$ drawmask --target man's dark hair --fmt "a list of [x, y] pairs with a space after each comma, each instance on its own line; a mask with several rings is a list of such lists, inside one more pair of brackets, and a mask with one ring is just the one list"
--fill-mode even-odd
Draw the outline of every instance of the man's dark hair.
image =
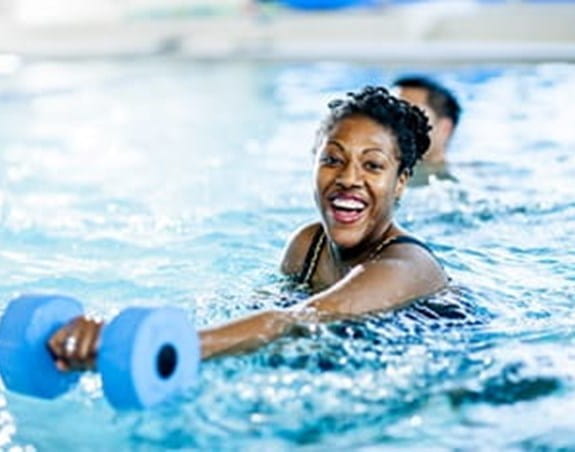
[[395, 80], [392, 85], [403, 88], [417, 88], [427, 90], [427, 102], [438, 117], [443, 118], [447, 117], [453, 122], [454, 128], [458, 124], [461, 112], [461, 107], [455, 95], [448, 89], [437, 82], [425, 76], [405, 76]]
[[328, 134], [337, 123], [346, 118], [353, 116], [366, 116], [389, 130], [394, 134], [399, 150], [398, 158], [400, 162], [398, 173], [402, 173], [405, 169], [411, 175], [415, 164], [427, 150], [430, 144], [429, 132], [431, 128], [427, 118], [421, 109], [391, 95], [387, 89], [383, 87], [366, 86], [359, 92], [348, 92], [346, 98], [333, 100], [328, 105], [330, 112], [322, 124], [319, 134]]

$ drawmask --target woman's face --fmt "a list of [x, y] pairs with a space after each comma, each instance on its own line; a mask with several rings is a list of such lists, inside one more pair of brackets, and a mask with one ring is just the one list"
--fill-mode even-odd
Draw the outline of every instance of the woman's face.
[[315, 170], [315, 197], [327, 233], [337, 246], [344, 248], [352, 248], [358, 245], [368, 246], [380, 240], [391, 223], [395, 199], [400, 197], [405, 187], [408, 175], [404, 172], [398, 176], [399, 161], [395, 136], [386, 128], [366, 116], [356, 115], [341, 120], [322, 138], [316, 151]]

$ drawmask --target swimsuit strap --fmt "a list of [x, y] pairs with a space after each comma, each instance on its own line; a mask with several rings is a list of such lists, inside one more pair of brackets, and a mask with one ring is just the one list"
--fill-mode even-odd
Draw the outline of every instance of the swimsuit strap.
[[[301, 284], [309, 284], [318, 264], [320, 255], [326, 240], [326, 236], [323, 230], [323, 227], [319, 227], [313, 237], [305, 259], [303, 267], [298, 279]], [[395, 244], [408, 243], [422, 247], [434, 257], [432, 250], [423, 242], [413, 237], [405, 235], [399, 235], [390, 237], [381, 241], [377, 246], [370, 254], [368, 260], [375, 260], [381, 253], [385, 249], [390, 246]]]
[[397, 235], [399, 236], [394, 236], [381, 241], [378, 245], [373, 251], [370, 255], [369, 260], [376, 259], [383, 250], [388, 247], [395, 244], [408, 243], [416, 245], [421, 247], [433, 255], [432, 251], [426, 244], [419, 240], [411, 236], [403, 235]]
[[326, 237], [322, 225], [316, 230], [305, 258], [303, 267], [298, 279], [301, 284], [309, 284], [311, 278], [315, 272]]

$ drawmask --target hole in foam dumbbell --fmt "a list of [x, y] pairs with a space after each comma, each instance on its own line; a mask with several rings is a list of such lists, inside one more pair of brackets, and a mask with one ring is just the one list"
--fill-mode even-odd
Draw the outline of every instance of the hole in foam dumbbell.
[[[97, 366], [102, 376], [104, 393], [111, 404], [118, 409], [138, 409], [152, 406], [166, 399], [175, 392], [191, 385], [195, 380], [199, 363], [199, 342], [197, 332], [186, 319], [186, 315], [181, 309], [169, 308], [129, 308], [123, 311], [103, 328], [97, 359]], [[39, 295], [27, 295], [11, 301], [0, 321], [0, 373], [8, 389], [36, 397], [53, 398], [67, 391], [79, 378], [78, 372], [66, 373], [57, 370], [47, 346], [48, 339], [55, 331], [75, 317], [82, 315], [82, 308], [79, 302], [68, 297]]]

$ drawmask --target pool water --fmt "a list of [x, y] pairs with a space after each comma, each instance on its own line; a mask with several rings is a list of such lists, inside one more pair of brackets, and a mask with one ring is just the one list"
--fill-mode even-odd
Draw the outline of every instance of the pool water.
[[[0, 448], [8, 450], [291, 450], [295, 447], [373, 450], [569, 450], [575, 448], [575, 263], [575, 131], [574, 126], [575, 66], [559, 64], [538, 66], [437, 68], [429, 71], [456, 91], [464, 106], [463, 120], [450, 150], [451, 172], [459, 179], [410, 188], [397, 215], [402, 224], [431, 245], [453, 279], [453, 287], [410, 309], [304, 330], [254, 353], [204, 362], [196, 387], [156, 409], [135, 413], [117, 413], [104, 401], [98, 376], [86, 374], [78, 388], [52, 402], [37, 400], [1, 390], [0, 395]], [[21, 292], [63, 293], [82, 299], [88, 312], [108, 319], [127, 305], [174, 305], [185, 309], [198, 327], [217, 324], [255, 310], [294, 301], [277, 270], [284, 243], [295, 228], [316, 218], [311, 193], [311, 144], [327, 100], [365, 84], [386, 84], [403, 71], [395, 67], [334, 64], [204, 63], [161, 58], [153, 59], [24, 62], [0, 72], [0, 308]], [[437, 318], [428, 305], [451, 305], [460, 315]]]

